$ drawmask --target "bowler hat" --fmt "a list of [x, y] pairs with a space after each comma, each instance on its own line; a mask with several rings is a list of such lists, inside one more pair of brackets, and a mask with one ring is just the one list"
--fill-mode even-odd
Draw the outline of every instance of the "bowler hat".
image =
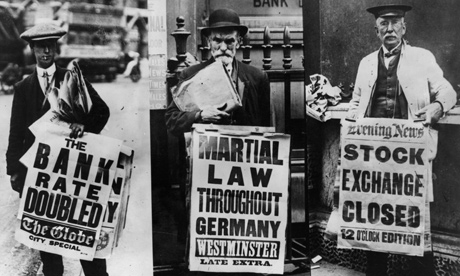
[[219, 9], [212, 12], [209, 17], [209, 27], [205, 27], [200, 31], [204, 34], [208, 34], [212, 30], [226, 28], [234, 28], [239, 32], [242, 37], [248, 32], [248, 27], [240, 24], [240, 19], [238, 14], [234, 11], [230, 9]]
[[20, 35], [21, 38], [29, 42], [34, 41], [50, 39], [56, 39], [56, 40], [60, 38], [67, 33], [65, 30], [53, 24], [41, 24], [33, 27], [24, 32]]
[[412, 8], [411, 6], [405, 5], [400, 5], [390, 4], [388, 5], [384, 5], [372, 7], [367, 9], [368, 12], [374, 14], [375, 18], [384, 17], [404, 17], [406, 12], [411, 10]]

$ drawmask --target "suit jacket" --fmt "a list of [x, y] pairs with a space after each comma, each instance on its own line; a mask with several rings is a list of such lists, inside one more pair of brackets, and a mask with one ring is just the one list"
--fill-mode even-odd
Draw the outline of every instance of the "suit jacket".
[[[33, 143], [35, 138], [28, 127], [47, 112], [50, 108], [48, 101], [45, 101], [45, 96], [40, 86], [36, 68], [31, 75], [14, 85], [14, 94], [11, 114], [8, 146], [6, 154], [7, 168], [7, 174], [10, 175], [17, 173], [25, 174], [26, 168], [19, 160], [22, 156], [30, 147]], [[99, 133], [103, 128], [107, 122], [110, 114], [108, 107], [100, 97], [88, 81], [85, 80], [93, 105], [89, 114], [84, 118], [82, 123], [85, 125], [85, 131], [95, 133]], [[67, 70], [56, 66], [55, 78], [55, 87], [59, 88], [62, 81]]]
[[[432, 102], [437, 101], [441, 103], [445, 112], [451, 109], [456, 103], [456, 93], [451, 85], [443, 76], [443, 72], [437, 63], [433, 54], [427, 50], [417, 47], [413, 47], [403, 43], [397, 71], [397, 75], [404, 94], [408, 103], [408, 119], [414, 119], [414, 113]], [[352, 99], [350, 102], [350, 107], [348, 117], [353, 118], [363, 118], [372, 101], [372, 97], [375, 89], [375, 85], [378, 74], [378, 55], [379, 51], [375, 51], [361, 60], [358, 70]]]
[[[267, 74], [263, 71], [252, 66], [247, 65], [234, 59], [234, 70], [236, 70], [238, 81], [237, 85], [239, 93], [242, 98], [242, 107], [234, 111], [232, 115], [233, 124], [237, 125], [260, 126], [270, 126], [270, 86]], [[181, 112], [173, 100], [168, 107], [165, 115], [166, 123], [168, 130], [176, 135], [180, 135], [191, 130], [191, 128], [195, 120], [196, 114], [200, 111], [188, 112]], [[192, 77], [198, 72], [216, 60], [211, 59], [203, 63], [192, 66], [182, 71], [179, 77], [179, 83]]]

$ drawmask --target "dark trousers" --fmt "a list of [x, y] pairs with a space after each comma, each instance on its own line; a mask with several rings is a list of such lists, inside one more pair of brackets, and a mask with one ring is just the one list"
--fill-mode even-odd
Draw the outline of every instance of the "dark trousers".
[[[409, 271], [410, 275], [425, 276], [436, 276], [434, 265], [434, 260], [432, 252], [428, 253], [426, 251], [423, 257], [408, 256], [409, 267]], [[389, 254], [385, 253], [368, 251], [367, 254], [367, 259], [366, 276], [387, 276], [387, 262]], [[404, 275], [409, 275], [408, 273]]]
[[[40, 255], [43, 266], [43, 274], [46, 276], [62, 276], [64, 272], [63, 260], [61, 255], [54, 254], [46, 252], [40, 251]], [[85, 276], [109, 276], [107, 272], [106, 261], [105, 259], [93, 259], [93, 261], [80, 260]]]

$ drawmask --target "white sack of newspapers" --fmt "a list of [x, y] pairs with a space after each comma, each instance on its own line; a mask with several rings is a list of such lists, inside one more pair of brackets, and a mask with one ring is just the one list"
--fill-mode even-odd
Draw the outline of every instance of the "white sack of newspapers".
[[316, 119], [323, 122], [327, 121], [331, 118], [331, 114], [327, 110], [327, 106], [336, 105], [340, 102], [341, 98], [340, 94], [341, 90], [338, 86], [333, 87], [325, 76], [319, 74], [315, 74], [310, 76], [311, 84], [306, 86], [306, 105], [307, 115]]
[[201, 110], [207, 107], [214, 106], [218, 107], [224, 111], [229, 112], [242, 106], [241, 99], [231, 78], [225, 69], [224, 64], [219, 60], [216, 61], [207, 66], [192, 77], [180, 83], [177, 88], [173, 91], [173, 100], [181, 111], [194, 111]]

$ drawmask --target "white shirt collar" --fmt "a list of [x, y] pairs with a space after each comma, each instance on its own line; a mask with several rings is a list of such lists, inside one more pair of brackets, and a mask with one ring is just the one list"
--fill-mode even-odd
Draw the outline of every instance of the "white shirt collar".
[[390, 51], [383, 45], [382, 44], [383, 52], [384, 54], [395, 51], [397, 49], [399, 49], [397, 48], [401, 45], [402, 41], [397, 45], [397, 46]]
[[46, 71], [49, 76], [53, 76], [56, 70], [56, 66], [54, 62], [49, 68], [45, 69], [41, 68], [37, 66], [37, 73], [39, 77], [43, 77], [43, 73]]
[[40, 86], [42, 90], [46, 97], [46, 91], [45, 91], [48, 84], [47, 85], [47, 81], [44, 77], [44, 73], [45, 71], [48, 75], [49, 76], [48, 81], [50, 86], [53, 87], [54, 87], [54, 75], [56, 71], [56, 67], [54, 63], [48, 68], [46, 69], [41, 68], [37, 66], [36, 68], [37, 70], [37, 74]]

